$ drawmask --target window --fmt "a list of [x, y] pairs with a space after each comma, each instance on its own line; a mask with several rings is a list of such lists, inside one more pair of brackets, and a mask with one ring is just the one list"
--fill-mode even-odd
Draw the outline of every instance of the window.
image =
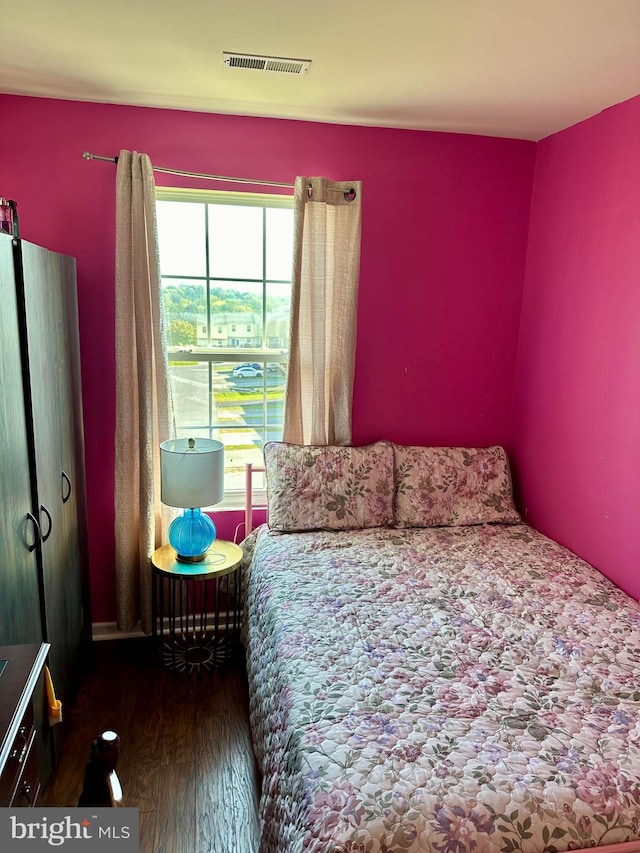
[[[220, 440], [225, 446], [225, 505], [242, 505], [246, 461], [261, 465], [263, 443], [282, 437], [284, 395], [288, 354], [293, 236], [293, 197], [287, 196], [164, 189], [156, 189], [162, 293], [169, 358], [169, 368], [178, 437], [201, 436]], [[235, 330], [244, 328], [252, 335], [240, 339]]]

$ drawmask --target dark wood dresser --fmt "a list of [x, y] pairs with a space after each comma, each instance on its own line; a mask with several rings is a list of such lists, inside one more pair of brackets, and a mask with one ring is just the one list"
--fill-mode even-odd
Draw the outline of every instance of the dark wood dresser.
[[0, 807], [25, 807], [35, 805], [40, 791], [40, 779], [38, 755], [38, 726], [43, 725], [42, 710], [46, 702], [44, 694], [43, 672], [50, 646], [47, 642], [23, 645], [0, 646]]

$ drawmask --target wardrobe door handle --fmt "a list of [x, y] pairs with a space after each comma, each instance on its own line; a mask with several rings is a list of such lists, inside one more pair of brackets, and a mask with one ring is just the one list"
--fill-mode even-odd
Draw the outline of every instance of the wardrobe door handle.
[[51, 534], [52, 528], [52, 518], [50, 513], [44, 504], [41, 504], [40, 509], [45, 514], [47, 518], [49, 523], [48, 528], [46, 533], [42, 533], [42, 541], [43, 543], [47, 541]]
[[[69, 499], [71, 495], [72, 489], [71, 481], [69, 477], [63, 469], [62, 472], [62, 501], [64, 505]], [[65, 483], [67, 487], [66, 495], [65, 492]]]
[[25, 544], [29, 552], [33, 552], [41, 539], [41, 532], [39, 523], [35, 516], [31, 512], [27, 512], [26, 520], [31, 521], [33, 525], [34, 531], [34, 540], [31, 545], [27, 544], [26, 535], [26, 523], [25, 526]]

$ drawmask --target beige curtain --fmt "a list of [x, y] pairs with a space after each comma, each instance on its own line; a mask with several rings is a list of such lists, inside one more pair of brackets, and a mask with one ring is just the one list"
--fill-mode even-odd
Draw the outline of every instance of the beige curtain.
[[116, 595], [118, 630], [125, 631], [133, 629], [139, 621], [145, 634], [151, 631], [151, 578], [150, 555], [165, 541], [165, 527], [170, 515], [160, 504], [159, 443], [171, 436], [172, 415], [166, 355], [160, 309], [160, 283], [156, 225], [154, 177], [149, 156], [135, 152], [121, 151], [118, 159], [116, 185], [116, 398], [115, 487]]
[[283, 440], [291, 443], [323, 445], [347, 445], [351, 443], [351, 413], [355, 355], [357, 298], [360, 258], [361, 182], [333, 182], [323, 178], [297, 177], [295, 188], [294, 213], [294, 256], [290, 353], [284, 419]]

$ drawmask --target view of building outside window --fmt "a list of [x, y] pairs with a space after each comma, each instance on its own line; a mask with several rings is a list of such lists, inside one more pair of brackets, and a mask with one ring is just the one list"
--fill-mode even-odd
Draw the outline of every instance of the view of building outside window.
[[246, 462], [262, 465], [262, 449], [265, 441], [281, 439], [282, 431], [290, 314], [293, 231], [292, 197], [237, 193], [176, 191], [158, 189], [156, 201], [164, 315], [177, 437], [205, 437], [220, 440], [225, 446], [225, 501], [242, 503]]

